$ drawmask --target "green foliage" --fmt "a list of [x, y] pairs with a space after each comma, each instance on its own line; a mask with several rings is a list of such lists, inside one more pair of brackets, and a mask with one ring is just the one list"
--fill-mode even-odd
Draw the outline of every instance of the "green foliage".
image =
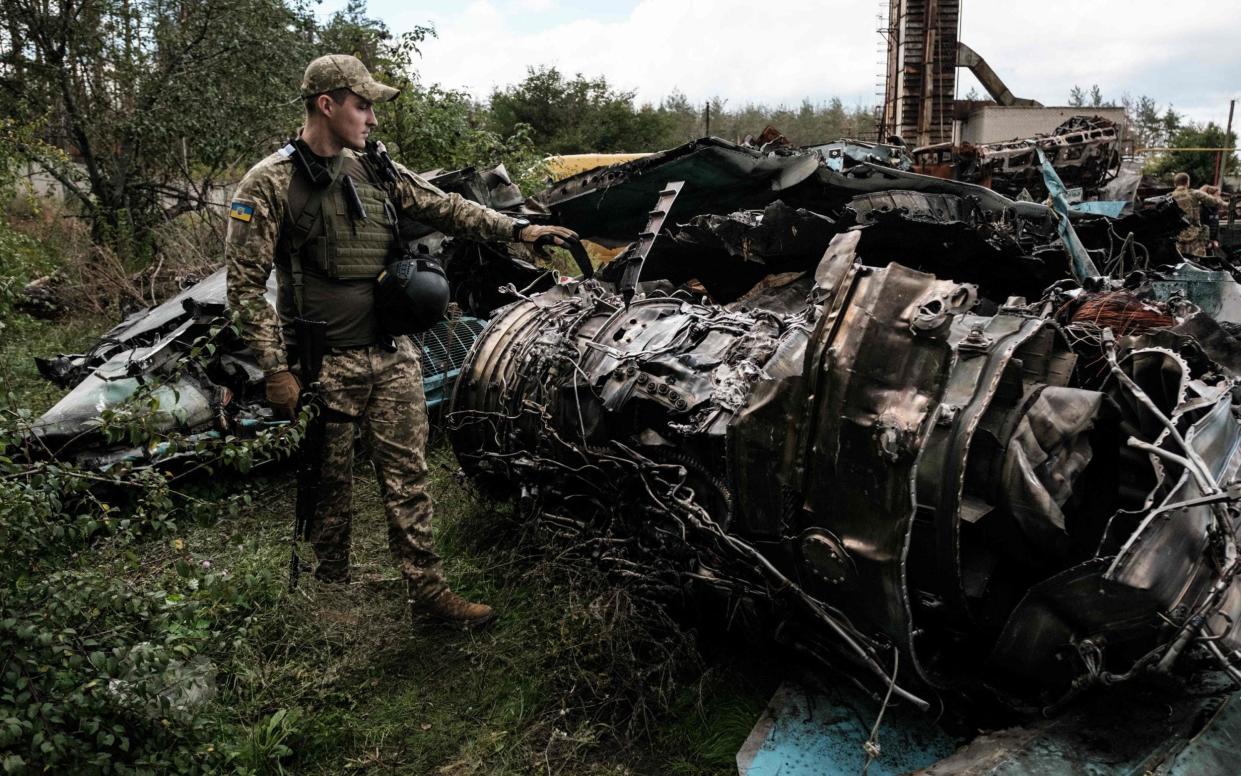
[[1105, 101], [1100, 88], [1097, 84], [1093, 84], [1088, 92], [1084, 91], [1080, 86], [1074, 85], [1071, 90], [1068, 104], [1072, 107], [1084, 108], [1097, 107], [1114, 107], [1116, 104], [1110, 101]]
[[1183, 119], [1170, 105], [1162, 112], [1153, 98], [1146, 96], [1140, 96], [1135, 100], [1126, 95], [1121, 99], [1129, 122], [1129, 131], [1133, 135], [1136, 148], [1162, 147], [1169, 143], [1173, 134], [1180, 130]]
[[317, 46], [320, 54], [341, 53], [353, 55], [360, 59], [374, 75], [387, 82], [396, 82], [411, 76], [414, 57], [420, 53], [418, 47], [422, 40], [436, 35], [433, 27], [419, 25], [395, 38], [382, 20], [367, 17], [367, 0], [349, 0], [344, 8], [336, 11], [319, 31]]
[[[697, 687], [685, 689], [678, 694], [673, 705], [672, 721], [659, 735], [671, 750], [683, 753], [666, 765], [664, 772], [672, 776], [694, 776], [735, 766], [736, 755], [766, 706], [768, 695], [757, 691], [757, 687], [739, 686], [735, 676], [730, 679], [714, 671]], [[738, 666], [729, 666], [735, 672]]]
[[769, 125], [777, 128], [796, 145], [806, 145], [838, 139], [843, 137], [856, 138], [874, 137], [876, 126], [873, 112], [862, 105], [847, 109], [839, 98], [834, 98], [824, 103], [815, 103], [805, 100], [795, 109], [782, 105], [773, 108], [762, 104], [747, 104], [736, 110], [725, 110], [725, 104], [717, 99], [712, 103], [711, 135], [740, 140], [749, 135], [757, 136]]
[[241, 773], [284, 773], [282, 762], [294, 753], [288, 744], [298, 733], [298, 727], [301, 717], [297, 710], [290, 710], [281, 708], [252, 727], [249, 734], [235, 753], [235, 763]]
[[804, 101], [795, 108], [750, 104], [728, 111], [725, 102], [716, 97], [707, 105], [695, 105], [676, 90], [657, 105], [634, 106], [634, 92], [614, 90], [603, 77], [587, 78], [580, 74], [568, 79], [555, 68], [531, 68], [522, 83], [492, 93], [486, 118], [487, 126], [502, 135], [516, 131], [521, 124], [529, 127], [534, 146], [555, 154], [630, 152], [654, 151], [669, 148], [708, 134], [738, 141], [760, 134], [769, 124], [778, 128], [796, 144], [810, 144], [843, 137], [865, 137], [873, 134], [876, 125], [871, 111], [861, 106], [848, 110], [838, 98], [820, 104]]
[[232, 166], [290, 127], [295, 116], [288, 92], [313, 50], [313, 18], [305, 4], [260, 0], [170, 4], [153, 0], [108, 0], [89, 4], [14, 2], [0, 5], [0, 23], [10, 50], [2, 52], [12, 77], [3, 80], [10, 97], [0, 109], [7, 117], [29, 122], [49, 113], [56, 118], [43, 123], [43, 135], [50, 146], [73, 152], [82, 167], [68, 167], [30, 147], [25, 156], [55, 176], [91, 218], [98, 242], [117, 244], [130, 251], [145, 248], [150, 227], [164, 219], [166, 209], [174, 213], [203, 206], [203, 193]]
[[14, 314], [14, 305], [19, 301], [20, 293], [25, 284], [37, 276], [46, 259], [36, 242], [27, 236], [15, 231], [5, 220], [0, 219], [0, 337], [4, 337], [4, 332]]
[[[214, 657], [221, 647], [244, 637], [253, 607], [280, 591], [267, 574], [231, 574], [194, 561], [177, 535], [181, 528], [236, 514], [251, 502], [246, 490], [209, 501], [175, 489], [178, 479], [159, 470], [118, 465], [101, 474], [43, 456], [27, 434], [33, 416], [11, 397], [0, 419], [0, 541], [6, 549], [0, 556], [0, 651], [7, 656], [0, 669], [0, 745], [9, 772], [178, 773], [208, 772], [222, 768], [232, 758], [260, 773], [289, 753], [281, 744], [294, 720], [283, 715], [233, 750], [212, 745], [222, 730], [210, 702], [217, 692]], [[141, 445], [177, 440], [157, 434], [153, 421], [163, 380], [151, 380], [122, 407], [102, 413], [99, 430], [106, 438]], [[304, 429], [304, 421], [250, 441], [231, 438], [198, 445], [205, 465], [247, 471], [252, 461], [287, 455]], [[164, 375], [167, 381], [209, 358], [223, 326], [195, 343], [189, 356]], [[146, 585], [133, 585], [133, 578], [152, 573], [140, 563], [136, 549], [155, 541], [167, 550]], [[100, 556], [115, 559], [111, 568], [99, 562]]]
[[[338, 774], [344, 772], [495, 774], [542, 772], [588, 774], [646, 773], [727, 774], [736, 747], [771, 689], [765, 676], [757, 685], [733, 665], [702, 679], [691, 639], [663, 621], [661, 610], [634, 601], [583, 561], [548, 552], [506, 505], [486, 501], [460, 478], [446, 445], [430, 450], [429, 490], [435, 499], [437, 543], [455, 590], [500, 608], [495, 627], [477, 634], [426, 625], [411, 629], [401, 584], [388, 552], [386, 523], [375, 478], [360, 465], [354, 497], [354, 585], [320, 585], [307, 575], [296, 594], [286, 593], [292, 490], [287, 473], [267, 477], [261, 467], [243, 481], [216, 476], [209, 481], [116, 467], [102, 474], [61, 463], [22, 461], [12, 450], [32, 415], [16, 406], [33, 402], [25, 392], [0, 417], [6, 458], [0, 463], [0, 541], [7, 542], [0, 577], [0, 650], [15, 657], [0, 667], [0, 696], [0, 751], [0, 762], [25, 773], [145, 773]], [[142, 416], [149, 391], [109, 418], [114, 438], [154, 439]], [[79, 348], [85, 339], [50, 340], [70, 327], [30, 321], [23, 338], [31, 352]], [[275, 456], [249, 441], [225, 440], [205, 453], [215, 473], [224, 472], [226, 451], [247, 449], [254, 463]], [[0, 355], [5, 367], [26, 359], [26, 352], [10, 347]], [[205, 357], [211, 336], [194, 346]], [[8, 384], [30, 389], [26, 377]]]
[[[214, 690], [211, 666], [198, 656], [202, 648], [228, 633], [229, 622], [211, 615], [231, 600], [236, 581], [180, 561], [163, 586], [137, 590], [120, 577], [104, 573], [84, 556], [88, 547], [105, 541], [122, 547], [140, 536], [169, 536], [181, 511], [164, 477], [151, 471], [103, 477], [58, 464], [25, 465], [0, 456], [0, 538], [7, 548], [0, 563], [0, 651], [7, 655], [0, 681], [0, 746], [10, 770], [113, 773], [195, 772], [212, 761], [202, 757], [210, 737], [209, 722], [200, 712]], [[0, 445], [16, 446], [13, 424], [0, 428]]]
[[394, 101], [376, 106], [379, 123], [378, 138], [382, 138], [395, 158], [415, 171], [476, 167], [492, 167], [504, 162], [519, 184], [532, 186], [540, 180], [540, 153], [535, 146], [527, 126], [518, 126], [504, 134], [488, 130], [484, 125], [482, 108], [463, 92], [420, 84], [413, 66], [421, 42], [435, 34], [434, 28], [419, 26], [395, 39], [383, 21], [367, 17], [365, 0], [351, 0], [345, 8], [335, 13], [319, 33], [319, 49], [324, 52], [350, 53], [360, 58], [377, 77], [401, 89], [401, 95]]
[[437, 85], [425, 87], [415, 82], [405, 82], [401, 97], [379, 107], [379, 131], [391, 153], [405, 165], [416, 171], [439, 169], [453, 170], [469, 166], [490, 167], [503, 163], [516, 183], [529, 192], [542, 183], [542, 154], [534, 142], [528, 125], [518, 125], [507, 135], [486, 129], [483, 110], [464, 92], [443, 89]]
[[[0, 218], [0, 332], [4, 331], [14, 314], [13, 309], [21, 290], [26, 283], [50, 271], [54, 263], [40, 244], [29, 237], [13, 229], [6, 219]], [[21, 175], [27, 149], [40, 148], [50, 157], [58, 156], [55, 151], [43, 145], [36, 136], [33, 125], [20, 123], [13, 119], [0, 117], [0, 202], [8, 204], [20, 199], [33, 208], [35, 204], [24, 187]]]
[[531, 127], [533, 144], [552, 153], [623, 152], [654, 150], [649, 143], [665, 136], [668, 125], [663, 114], [647, 105], [635, 110], [632, 92], [615, 91], [603, 77], [589, 79], [579, 74], [568, 80], [554, 67], [529, 68], [526, 80], [505, 90], [492, 92], [487, 125], [500, 136], [511, 136], [522, 124]]
[[[1191, 186], [1196, 187], [1213, 182], [1218, 153], [1211, 151], [1166, 152], [1154, 157], [1146, 166], [1145, 173], [1169, 183], [1177, 172], [1186, 172], [1190, 175]], [[1225, 135], [1224, 129], [1211, 122], [1205, 125], [1191, 123], [1176, 130], [1171, 136], [1169, 148], [1235, 148], [1237, 136], [1235, 132]], [[1239, 168], [1235, 153], [1224, 153], [1224, 174], [1231, 174]]]

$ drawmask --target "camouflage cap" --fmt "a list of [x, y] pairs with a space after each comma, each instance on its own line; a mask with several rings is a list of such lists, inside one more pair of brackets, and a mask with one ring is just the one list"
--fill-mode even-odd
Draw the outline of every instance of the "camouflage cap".
[[400, 90], [380, 83], [373, 78], [363, 63], [355, 57], [342, 54], [332, 54], [320, 57], [312, 61], [306, 68], [301, 85], [302, 98], [307, 98], [342, 88], [347, 88], [365, 99], [375, 102], [385, 102], [393, 99], [399, 95]]

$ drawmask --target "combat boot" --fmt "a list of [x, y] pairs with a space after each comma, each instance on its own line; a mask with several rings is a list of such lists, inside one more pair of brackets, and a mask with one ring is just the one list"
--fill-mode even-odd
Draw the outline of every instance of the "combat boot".
[[347, 562], [343, 563], [336, 563], [320, 561], [314, 572], [314, 576], [317, 581], [330, 584], [346, 584], [350, 583], [352, 579], [351, 570]]
[[487, 605], [468, 601], [451, 590], [446, 590], [427, 600], [418, 602], [413, 605], [414, 622], [437, 621], [456, 625], [466, 628], [474, 628], [488, 624], [495, 618], [496, 614], [493, 608]]

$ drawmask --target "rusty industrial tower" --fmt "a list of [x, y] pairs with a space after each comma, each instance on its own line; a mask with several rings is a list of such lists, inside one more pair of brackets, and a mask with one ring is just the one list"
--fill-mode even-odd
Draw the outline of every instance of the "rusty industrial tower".
[[897, 134], [909, 145], [920, 146], [952, 141], [960, 13], [960, 0], [886, 0], [886, 17], [880, 32], [886, 39], [886, 70], [880, 130], [881, 139]]

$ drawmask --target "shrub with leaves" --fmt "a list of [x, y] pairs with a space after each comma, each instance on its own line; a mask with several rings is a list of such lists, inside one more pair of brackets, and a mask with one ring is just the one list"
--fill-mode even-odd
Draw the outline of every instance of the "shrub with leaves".
[[[284, 750], [268, 746], [256, 757], [248, 741], [233, 747], [216, 745], [231, 738], [209, 704], [216, 692], [216, 658], [246, 634], [252, 612], [277, 601], [284, 585], [261, 570], [233, 574], [193, 560], [176, 536], [178, 525], [215, 520], [246, 507], [251, 497], [244, 490], [222, 498], [202, 499], [182, 488], [181, 477], [157, 469], [116, 466], [101, 474], [37, 455], [27, 432], [33, 418], [10, 397], [0, 417], [0, 575], [0, 699], [0, 764], [6, 773], [185, 773], [245, 769], [245, 762], [276, 763]], [[156, 430], [154, 395], [159, 386], [212, 355], [218, 328], [192, 346], [189, 356], [158, 380], [151, 380], [126, 405], [101, 415], [100, 428], [106, 438], [146, 445], [179, 440]], [[255, 461], [287, 455], [298, 443], [306, 418], [300, 422], [247, 439], [228, 438], [196, 443], [202, 468], [245, 470]], [[140, 563], [135, 548], [165, 541], [169, 549], [155, 569]]]

